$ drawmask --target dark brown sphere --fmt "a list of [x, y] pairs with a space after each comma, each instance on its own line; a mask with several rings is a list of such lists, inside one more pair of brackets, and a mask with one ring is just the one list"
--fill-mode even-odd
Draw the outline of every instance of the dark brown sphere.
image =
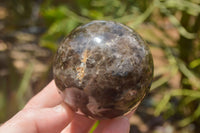
[[89, 117], [96, 119], [112, 118], [123, 115], [136, 108], [149, 90], [153, 76], [153, 63], [152, 56], [148, 47], [141, 37], [134, 31], [128, 27], [119, 23], [108, 21], [93, 21], [85, 25], [79, 27], [72, 31], [64, 40], [59, 47], [54, 61], [54, 65], [53, 69], [55, 81], [58, 88], [63, 91], [64, 100], [72, 109]]

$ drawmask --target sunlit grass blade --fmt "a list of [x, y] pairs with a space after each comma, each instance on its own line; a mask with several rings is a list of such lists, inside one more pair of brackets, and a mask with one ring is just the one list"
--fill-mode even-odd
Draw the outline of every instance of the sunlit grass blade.
[[27, 92], [27, 88], [28, 88], [31, 77], [33, 70], [33, 64], [30, 64], [27, 68], [22, 79], [18, 89], [17, 94], [16, 94], [19, 105], [19, 109], [22, 109], [25, 104], [25, 102], [23, 98], [25, 93]]
[[171, 95], [167, 94], [166, 94], [163, 99], [159, 102], [154, 113], [156, 116], [160, 115], [161, 112], [165, 109], [167, 104], [169, 101], [171, 97]]
[[89, 133], [93, 133], [98, 126], [100, 122], [101, 121], [97, 120], [90, 130]]

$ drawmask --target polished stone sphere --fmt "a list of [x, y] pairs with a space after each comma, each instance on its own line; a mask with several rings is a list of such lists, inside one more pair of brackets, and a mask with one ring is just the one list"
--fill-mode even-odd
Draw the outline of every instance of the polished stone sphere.
[[98, 119], [112, 118], [123, 115], [132, 110], [135, 109], [144, 97], [150, 88], [153, 76], [153, 60], [149, 48], [142, 38], [132, 29], [122, 24], [110, 21], [92, 21], [92, 22], [76, 28], [65, 38], [58, 49], [56, 56], [55, 55], [53, 70], [55, 82], [57, 86], [61, 91], [65, 102], [75, 111], [91, 118]]

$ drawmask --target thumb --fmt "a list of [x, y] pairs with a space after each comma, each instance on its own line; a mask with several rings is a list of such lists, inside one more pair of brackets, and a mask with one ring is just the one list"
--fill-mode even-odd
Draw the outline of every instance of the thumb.
[[35, 115], [34, 113], [33, 115], [36, 128], [39, 133], [58, 133], [62, 131], [72, 120], [74, 116], [74, 112], [67, 106], [63, 104], [62, 104], [52, 108], [46, 108], [36, 111]]
[[0, 129], [0, 133], [1, 132], [1, 128], [6, 131], [10, 131], [10, 133], [13, 133], [11, 132], [15, 131], [15, 133], [60, 133], [72, 120], [74, 116], [74, 112], [67, 106], [63, 104], [62, 104], [52, 108], [31, 109], [25, 109], [21, 111], [17, 114], [14, 117], [4, 124], [2, 126]]

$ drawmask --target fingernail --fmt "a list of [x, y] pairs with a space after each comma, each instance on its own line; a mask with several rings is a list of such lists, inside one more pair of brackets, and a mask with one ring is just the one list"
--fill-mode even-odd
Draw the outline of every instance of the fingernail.
[[57, 105], [59, 106], [54, 107], [54, 110], [59, 113], [64, 112], [65, 112], [65, 108], [61, 105]]
[[122, 116], [115, 118], [119, 120], [124, 120], [129, 121], [129, 118], [125, 116]]

